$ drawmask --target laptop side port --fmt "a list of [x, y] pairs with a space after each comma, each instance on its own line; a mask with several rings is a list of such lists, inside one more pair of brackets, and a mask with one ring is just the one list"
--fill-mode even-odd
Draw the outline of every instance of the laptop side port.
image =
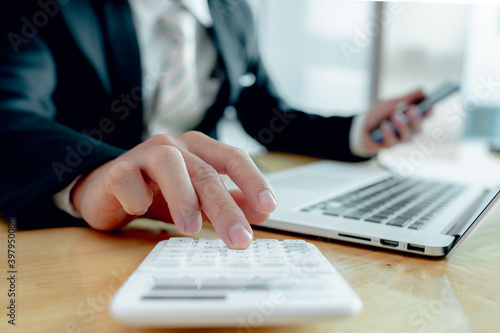
[[338, 236], [342, 237], [351, 238], [359, 240], [368, 241], [366, 242], [371, 242], [371, 239], [369, 238], [363, 237], [352, 235], [339, 233]]
[[380, 239], [380, 243], [385, 246], [392, 247], [397, 247], [399, 246], [399, 242], [390, 240]]
[[425, 247], [423, 246], [411, 244], [407, 244], [407, 249], [411, 251], [419, 252], [424, 253], [425, 251]]

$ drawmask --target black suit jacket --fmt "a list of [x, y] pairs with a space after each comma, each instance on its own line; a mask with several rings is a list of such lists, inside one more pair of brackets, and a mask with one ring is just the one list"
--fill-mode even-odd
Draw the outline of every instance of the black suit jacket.
[[[116, 157], [140, 142], [143, 127], [142, 118], [140, 54], [127, 0], [109, 0], [91, 1], [81, 0], [63, 1], [49, 0], [43, 1], [21, 0], [11, 5], [11, 10], [3, 12], [1, 20], [2, 30], [0, 49], [0, 211], [8, 218], [15, 216], [20, 227], [42, 227], [77, 223], [72, 218], [57, 209], [51, 201], [51, 196], [65, 187], [75, 178]], [[209, 7], [214, 20], [214, 27], [209, 31], [219, 52], [219, 64], [226, 72], [226, 77], [215, 103], [207, 112], [205, 119], [196, 129], [211, 134], [225, 107], [232, 104], [237, 110], [239, 118], [246, 131], [269, 149], [351, 161], [359, 160], [350, 153], [348, 138], [352, 119], [337, 117], [325, 118], [294, 110], [282, 110], [278, 99], [270, 92], [270, 83], [260, 60], [250, 11], [244, 1], [209, 0]]]

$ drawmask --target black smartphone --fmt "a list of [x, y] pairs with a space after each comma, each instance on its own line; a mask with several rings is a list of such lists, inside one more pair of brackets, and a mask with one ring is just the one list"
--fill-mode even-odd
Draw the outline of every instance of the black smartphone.
[[[455, 84], [447, 83], [441, 86], [431, 94], [427, 95], [425, 99], [416, 105], [419, 108], [422, 115], [425, 115], [432, 106], [442, 100], [454, 93], [459, 91], [459, 86]], [[376, 128], [370, 132], [371, 138], [376, 142], [380, 143], [383, 141], [383, 137], [380, 128]], [[404, 111], [401, 112], [406, 111], [406, 106]], [[395, 134], [397, 131], [395, 128]]]

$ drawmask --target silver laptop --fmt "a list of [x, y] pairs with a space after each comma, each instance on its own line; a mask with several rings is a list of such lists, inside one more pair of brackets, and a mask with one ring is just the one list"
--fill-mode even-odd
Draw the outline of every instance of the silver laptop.
[[263, 227], [340, 240], [429, 256], [446, 256], [473, 233], [499, 198], [498, 187], [491, 188], [467, 183], [453, 182], [445, 182], [428, 178], [405, 178], [381, 169], [359, 164], [325, 161], [321, 161], [267, 175], [278, 200], [278, 206], [267, 221], [259, 226]]

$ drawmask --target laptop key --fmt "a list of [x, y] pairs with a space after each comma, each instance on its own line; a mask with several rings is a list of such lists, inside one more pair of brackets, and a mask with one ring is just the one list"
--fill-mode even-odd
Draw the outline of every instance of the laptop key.
[[322, 214], [334, 216], [339, 216], [341, 215], [350, 209], [350, 207], [340, 206], [342, 207], [330, 208], [326, 209]]
[[409, 220], [404, 218], [400, 218], [396, 217], [388, 222], [387, 225], [397, 226], [399, 227], [403, 227], [409, 223], [410, 222]]
[[412, 224], [407, 228], [417, 230], [421, 229], [424, 225], [424, 223], [422, 222], [416, 222]]
[[364, 211], [354, 211], [345, 215], [344, 216], [344, 217], [354, 219], [360, 219], [365, 215], [368, 213]]
[[386, 217], [376, 216], [371, 216], [373, 217], [369, 217], [365, 219], [365, 221], [377, 223], [381, 223], [385, 218], [386, 220]]

